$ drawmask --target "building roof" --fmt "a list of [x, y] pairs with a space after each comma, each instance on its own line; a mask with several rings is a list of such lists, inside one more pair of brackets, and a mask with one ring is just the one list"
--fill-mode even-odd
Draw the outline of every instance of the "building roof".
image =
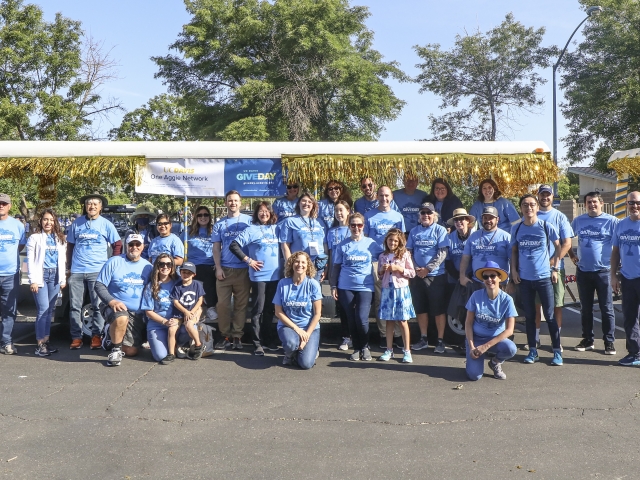
[[571, 173], [599, 180], [607, 181], [613, 183], [617, 183], [617, 175], [614, 173], [605, 173], [598, 170], [592, 167], [570, 167], [567, 171]]

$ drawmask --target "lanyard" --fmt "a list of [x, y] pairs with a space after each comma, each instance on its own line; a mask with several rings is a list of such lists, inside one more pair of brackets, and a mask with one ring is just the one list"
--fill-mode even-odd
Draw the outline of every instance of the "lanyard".
[[[498, 230], [498, 228], [497, 227], [490, 239], [488, 244], [484, 245], [487, 246], [491, 245], [496, 234]], [[484, 244], [484, 232], [487, 230], [483, 230], [483, 231], [481, 234], [481, 243]]]
[[[239, 219], [240, 221], [240, 215], [238, 215], [237, 220], [235, 224], [236, 228], [235, 229], [236, 234], [238, 230]], [[225, 230], [229, 231], [228, 225], [228, 221], [229, 217], [227, 215], [227, 217], [225, 220]]]
[[315, 241], [315, 237], [313, 223], [313, 219], [310, 219], [308, 224], [307, 221], [304, 219], [306, 218], [302, 216], [300, 217], [308, 229], [311, 235], [312, 239], [312, 241]]

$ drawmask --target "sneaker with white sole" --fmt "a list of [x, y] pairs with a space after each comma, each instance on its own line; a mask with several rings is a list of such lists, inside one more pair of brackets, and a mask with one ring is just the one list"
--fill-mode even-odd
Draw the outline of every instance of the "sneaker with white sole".
[[578, 343], [580, 344], [576, 345], [575, 350], [580, 352], [584, 352], [588, 350], [594, 350], [594, 341], [592, 340], [583, 339]]
[[354, 352], [347, 358], [352, 361], [359, 361], [361, 358], [361, 354], [360, 350], [354, 350]]
[[502, 364], [500, 363], [496, 363], [492, 360], [491, 359], [488, 363], [489, 368], [493, 371], [493, 374], [494, 378], [504, 380], [508, 377], [506, 375], [502, 370]]
[[617, 353], [615, 347], [614, 342], [605, 342], [605, 347], [604, 354], [607, 355], [614, 355]]
[[563, 360], [561, 352], [561, 350], [554, 350], [554, 357], [550, 363], [550, 365], [555, 366], [562, 366], [563, 364]]
[[434, 353], [440, 354], [444, 354], [446, 352], [445, 347], [443, 340], [438, 340], [438, 342], [434, 350]]
[[532, 364], [538, 362], [539, 360], [537, 349], [533, 348], [531, 349], [530, 349], [529, 353], [525, 358], [523, 361], [528, 364]]
[[46, 343], [41, 343], [36, 346], [35, 353], [36, 356], [44, 357], [52, 355], [51, 354], [51, 353], [48, 349]]
[[391, 350], [386, 349], [384, 352], [378, 359], [380, 361], [388, 362], [391, 358], [394, 358], [394, 352]]
[[405, 363], [413, 363], [411, 352], [409, 350], [405, 350], [404, 352], [403, 350], [403, 355], [402, 362]]
[[215, 350], [220, 350], [224, 351], [227, 347], [231, 346], [231, 342], [230, 342], [228, 337], [223, 337], [215, 344], [214, 349]]
[[350, 337], [343, 337], [342, 339], [342, 343], [338, 346], [338, 350], [345, 351], [353, 347], [352, 342], [352, 341]]
[[618, 361], [619, 365], [624, 366], [640, 366], [640, 355], [629, 354]]
[[122, 360], [125, 355], [125, 354], [122, 350], [118, 348], [115, 348], [109, 353], [107, 361], [107, 365], [112, 366], [120, 366]]
[[369, 348], [365, 347], [366, 348], [363, 348], [361, 352], [361, 356], [362, 360], [367, 361], [371, 361], [372, 359], [371, 353]]
[[424, 335], [423, 337], [421, 337], [420, 341], [412, 345], [411, 344], [411, 349], [417, 351], [428, 348], [428, 344], [427, 339]]
[[2, 354], [9, 355], [17, 354], [18, 352], [17, 348], [12, 344], [6, 344], [6, 345], [0, 348], [0, 351]]
[[243, 348], [243, 343], [242, 345], [241, 339], [236, 337], [236, 338], [233, 339], [233, 343], [231, 348], [237, 350], [242, 350]]
[[185, 346], [180, 346], [176, 347], [176, 354], [175, 356], [180, 359], [183, 359], [188, 358], [189, 345]]

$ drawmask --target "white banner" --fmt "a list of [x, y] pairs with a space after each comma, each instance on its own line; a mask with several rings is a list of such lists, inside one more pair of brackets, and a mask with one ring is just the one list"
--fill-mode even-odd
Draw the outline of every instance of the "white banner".
[[148, 159], [142, 170], [142, 183], [134, 189], [139, 193], [200, 197], [224, 197], [224, 181], [225, 159], [204, 159], [200, 158], [188, 159]]

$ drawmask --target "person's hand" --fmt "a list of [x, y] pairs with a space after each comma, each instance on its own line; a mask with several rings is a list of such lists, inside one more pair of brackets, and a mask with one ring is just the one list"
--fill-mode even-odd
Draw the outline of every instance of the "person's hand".
[[551, 274], [551, 279], [553, 284], [557, 284], [558, 282], [558, 272], [554, 271], [552, 271]]
[[488, 349], [487, 344], [482, 344], [484, 345], [477, 346], [472, 350], [471, 351], [471, 356], [473, 360], [480, 358]]
[[506, 293], [513, 296], [514, 295], [516, 290], [515, 283], [509, 281], [506, 287]]
[[577, 266], [579, 262], [579, 257], [575, 256], [573, 256], [572, 260], [574, 264], [575, 265]]
[[302, 344], [302, 342], [303, 342], [307, 343], [310, 337], [309, 333], [306, 330], [298, 328], [297, 332], [296, 332], [299, 336]]
[[514, 270], [514, 271], [511, 272], [511, 277], [514, 284], [519, 284], [521, 281], [520, 277], [518, 272]]
[[168, 327], [173, 327], [179, 324], [179, 320], [175, 318], [171, 318], [165, 322], [165, 325]]
[[460, 277], [459, 281], [462, 286], [466, 287], [466, 285], [472, 280], [465, 275], [460, 275]]
[[619, 294], [621, 286], [618, 278], [617, 275], [612, 275], [611, 278], [611, 285], [613, 293]]
[[326, 271], [323, 271], [323, 272], [320, 278], [319, 283], [322, 283], [324, 281], [326, 273]]
[[307, 341], [301, 340], [301, 342], [300, 342], [298, 350], [301, 351], [303, 350], [307, 343]]
[[332, 295], [335, 301], [338, 301], [338, 291], [335, 287], [331, 289]]
[[215, 273], [216, 271], [216, 277], [218, 281], [223, 281], [225, 278], [224, 272], [223, 272], [222, 268], [216, 268]]
[[264, 262], [255, 260], [252, 259], [249, 263], [248, 265], [255, 271], [260, 271], [262, 268], [264, 264]]
[[109, 301], [109, 305], [115, 313], [116, 312], [127, 311], [127, 309], [126, 305], [122, 302], [114, 299], [110, 303]]
[[419, 267], [415, 269], [416, 271], [416, 275], [420, 278], [424, 278], [430, 273], [428, 268], [424, 267]]
[[30, 285], [30, 289], [32, 293], [38, 293], [39, 288], [37, 283], [33, 283]]

